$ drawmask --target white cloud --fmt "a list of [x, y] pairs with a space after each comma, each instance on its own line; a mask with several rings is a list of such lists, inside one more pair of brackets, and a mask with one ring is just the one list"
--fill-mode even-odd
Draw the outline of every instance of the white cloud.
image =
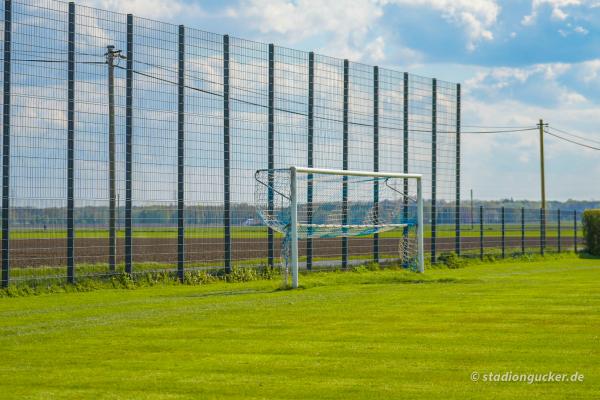
[[381, 61], [385, 59], [385, 42], [383, 37], [380, 36], [366, 46], [366, 51], [368, 54], [370, 59], [376, 62]]
[[600, 74], [600, 59], [594, 59], [596, 60], [591, 60], [581, 63], [582, 71], [583, 82], [588, 83], [599, 80]]
[[586, 35], [590, 32], [589, 31], [581, 26], [578, 26], [574, 28], [574, 32], [578, 33], [585, 36]]
[[[476, 198], [494, 199], [507, 197], [535, 199], [539, 197], [539, 159], [538, 155], [539, 141], [537, 131], [501, 134], [462, 134], [463, 155], [463, 188], [473, 188]], [[463, 119], [465, 125], [472, 124], [490, 126], [506, 125], [511, 126], [534, 126], [540, 117], [550, 124], [550, 128], [554, 127], [596, 140], [600, 139], [593, 121], [600, 111], [598, 105], [564, 104], [559, 112], [555, 109], [528, 104], [517, 100], [504, 99], [492, 102], [483, 102], [467, 94], [464, 98]], [[600, 199], [600, 188], [590, 185], [585, 181], [598, 170], [598, 152], [565, 142], [548, 135], [545, 142], [547, 155], [546, 164], [546, 174], [547, 192], [550, 199], [565, 200], [569, 198], [588, 199]]]
[[[582, 90], [600, 82], [600, 59], [573, 64], [553, 63], [539, 64], [521, 68], [476, 68], [472, 78], [466, 80], [463, 86], [463, 123], [487, 126], [534, 126], [541, 117], [553, 127], [592, 139], [600, 140], [595, 120], [600, 113], [600, 105], [576, 90], [575, 82], [580, 81]], [[539, 189], [531, 182], [537, 182], [539, 163], [537, 149], [539, 145], [536, 131], [505, 134], [463, 135], [465, 157], [463, 167], [465, 188], [473, 187], [477, 197], [496, 198], [511, 196], [518, 198], [537, 198]], [[600, 189], [588, 185], [584, 182], [597, 167], [598, 152], [565, 142], [548, 135], [546, 143], [547, 149], [547, 176], [548, 196], [553, 199], [584, 198], [600, 198]], [[536, 98], [522, 98], [529, 93], [534, 93], [542, 91]]]
[[[369, 42], [367, 35], [376, 22], [383, 14], [382, 6], [377, 0], [341, 0], [326, 2], [318, 0], [299, 0], [295, 1], [281, 0], [244, 0], [236, 10], [231, 10], [230, 15], [241, 18], [248, 22], [250, 26], [262, 33], [276, 33], [284, 36], [291, 43], [296, 43], [319, 34], [329, 34], [332, 38], [324, 50], [333, 55], [356, 59], [363, 59], [370, 56], [381, 59], [385, 40], [381, 37]], [[367, 54], [362, 53], [366, 48]]]
[[586, 0], [532, 0], [531, 13], [523, 17], [521, 23], [526, 26], [534, 24], [539, 14], [539, 11], [542, 7], [547, 6], [551, 8], [551, 18], [555, 20], [562, 21], [568, 18], [568, 14], [563, 9], [567, 7], [578, 6], [591, 3]]
[[551, 15], [552, 19], [557, 20], [565, 20], [568, 16], [568, 14], [563, 11], [559, 8], [557, 7], [552, 10], [552, 14]]
[[204, 15], [200, 7], [196, 5], [187, 4], [179, 0], [81, 0], [79, 3], [103, 9], [125, 13], [131, 13], [141, 17], [150, 18], [161, 20], [171, 20], [179, 16], [184, 15], [188, 16], [193, 15]]
[[441, 13], [444, 18], [451, 22], [464, 27], [468, 37], [467, 49], [474, 50], [479, 42], [482, 40], [492, 41], [494, 37], [491, 28], [495, 25], [500, 11], [500, 7], [495, 0], [381, 0], [385, 4], [395, 4], [409, 6], [423, 6], [431, 8]]
[[468, 38], [466, 46], [469, 50], [474, 50], [479, 42], [483, 40], [491, 41], [494, 37], [492, 27], [496, 23], [500, 8], [495, 0], [342, 0], [332, 1], [310, 0], [243, 0], [237, 8], [230, 8], [227, 14], [231, 17], [242, 19], [261, 33], [275, 33], [285, 36], [286, 40], [293, 44], [318, 35], [331, 35], [326, 47], [320, 50], [336, 56], [374, 62], [384, 60], [385, 41], [383, 35], [372, 39], [369, 34], [373, 32], [377, 22], [383, 15], [385, 6], [426, 7], [438, 12], [448, 21], [464, 28]]

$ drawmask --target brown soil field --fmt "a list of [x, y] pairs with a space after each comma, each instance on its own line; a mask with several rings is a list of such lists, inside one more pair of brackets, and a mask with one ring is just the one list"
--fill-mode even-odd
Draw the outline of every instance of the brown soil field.
[[[17, 239], [10, 242], [12, 267], [66, 266], [66, 239]], [[136, 238], [133, 242], [133, 257], [135, 262], [175, 263], [177, 259], [177, 239], [151, 238]], [[200, 239], [186, 239], [185, 258], [188, 263], [213, 263], [222, 266], [224, 254], [223, 239], [202, 238]], [[75, 263], [95, 264], [108, 262], [108, 239], [82, 239], [75, 240]], [[232, 263], [250, 259], [267, 258], [267, 242], [265, 238], [257, 239], [232, 239]], [[313, 239], [313, 257], [341, 257], [341, 239]], [[349, 256], [372, 255], [373, 238], [349, 238]], [[396, 254], [398, 250], [398, 240], [391, 238], [380, 238], [380, 251], [382, 255]], [[437, 238], [436, 251], [438, 255], [444, 252], [454, 250], [455, 238]], [[479, 238], [475, 237], [461, 238], [461, 248], [466, 251], [476, 252], [479, 248]], [[501, 248], [501, 238], [484, 238], [484, 247], [488, 250]], [[521, 247], [520, 237], [506, 237], [506, 249], [513, 251]], [[528, 251], [538, 251], [540, 244], [539, 238], [526, 238], [525, 244]], [[119, 239], [117, 243], [117, 262], [124, 262], [124, 240]], [[573, 237], [563, 237], [561, 242], [563, 249], [573, 248]], [[546, 247], [557, 247], [557, 238], [548, 238]], [[302, 242], [299, 247], [300, 256], [306, 255], [306, 245]], [[275, 256], [280, 257], [280, 241], [276, 240]], [[429, 252], [431, 245], [430, 239], [425, 238], [425, 252]]]

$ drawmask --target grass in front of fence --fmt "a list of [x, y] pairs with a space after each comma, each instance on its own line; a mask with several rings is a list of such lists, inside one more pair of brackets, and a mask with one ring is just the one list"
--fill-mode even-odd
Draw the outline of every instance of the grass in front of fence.
[[[11, 281], [20, 284], [26, 284], [29, 280], [39, 283], [46, 281], [60, 282], [66, 278], [66, 265], [61, 266], [43, 266], [12, 268], [10, 273]], [[76, 263], [75, 278], [99, 278], [125, 273], [125, 263], [117, 263], [114, 271], [110, 271], [107, 263]], [[133, 262], [133, 273], [171, 272], [178, 271], [176, 262], [168, 263], [160, 262]], [[224, 269], [222, 260], [201, 262], [186, 262], [185, 267], [186, 271], [200, 270], [205, 271], [215, 271]], [[335, 269], [340, 268], [341, 264], [340, 256], [335, 257], [313, 257], [313, 269]], [[261, 268], [267, 265], [269, 260], [265, 257], [234, 260], [234, 267], [243, 268]], [[352, 267], [356, 262], [363, 263], [370, 263], [373, 259], [373, 254], [363, 254], [361, 255], [350, 255], [349, 259]], [[394, 260], [398, 258], [398, 253], [387, 253], [381, 252], [380, 260]], [[274, 261], [276, 269], [284, 261], [278, 255]], [[306, 263], [306, 256], [300, 256], [299, 263]]]
[[[66, 229], [51, 229], [11, 229], [11, 239], [66, 239]], [[133, 231], [133, 237], [141, 239], [177, 239], [177, 227], [135, 227]], [[222, 239], [224, 235], [224, 229], [220, 227], [186, 227], [185, 237], [189, 239]], [[256, 226], [252, 227], [234, 226], [231, 232], [232, 239], [267, 239], [267, 228]], [[86, 228], [78, 228], [75, 237], [81, 239], [93, 239], [108, 238], [108, 229]], [[439, 224], [437, 228], [437, 238], [455, 237], [455, 226], [448, 224]], [[480, 228], [477, 224], [472, 227], [468, 223], [461, 227], [461, 237], [480, 237]], [[485, 237], [501, 237], [501, 224], [484, 224], [484, 233]], [[521, 237], [521, 226], [517, 224], [506, 224], [505, 229], [505, 237]], [[540, 237], [540, 224], [526, 224], [525, 229], [525, 237]], [[566, 238], [573, 237], [573, 226], [565, 223], [561, 227], [561, 235]], [[546, 237], [558, 237], [558, 231], [557, 224], [547, 224], [546, 231]], [[399, 229], [380, 233], [381, 238], [397, 237], [401, 234]], [[428, 224], [424, 226], [424, 238], [431, 237], [431, 228]], [[125, 238], [125, 230], [120, 228], [117, 232], [117, 237]], [[582, 228], [580, 224], [578, 235], [582, 236]], [[277, 238], [282, 236], [276, 233]]]
[[[600, 260], [569, 258], [531, 262], [503, 262], [475, 265], [455, 270], [434, 268], [421, 275], [405, 271], [365, 271], [350, 273], [319, 273], [300, 276], [303, 290], [281, 291], [277, 280], [198, 286], [169, 285], [133, 290], [107, 290], [0, 299], [0, 345], [2, 352], [0, 391], [6, 399], [136, 398], [157, 399], [216, 398], [311, 398], [336, 399], [409, 398], [453, 399], [524, 398], [596, 398], [600, 396], [600, 359], [597, 351], [600, 320], [600, 296], [597, 285]], [[584, 375], [584, 383], [472, 382], [471, 374], [505, 373], [509, 371], [526, 374], [579, 373]]]

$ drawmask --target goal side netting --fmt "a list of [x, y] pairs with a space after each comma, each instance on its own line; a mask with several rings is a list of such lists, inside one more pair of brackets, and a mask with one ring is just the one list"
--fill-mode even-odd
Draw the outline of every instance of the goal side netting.
[[260, 219], [270, 228], [282, 234], [282, 265], [285, 281], [291, 269], [292, 286], [297, 285], [298, 254], [298, 240], [309, 239], [352, 237], [365, 237], [391, 231], [397, 231], [397, 250], [390, 254], [384, 254], [384, 260], [398, 262], [404, 267], [422, 271], [422, 203], [420, 187], [421, 183], [420, 175], [378, 172], [329, 170], [293, 167], [282, 169], [269, 169], [257, 170], [255, 174], [255, 202]]

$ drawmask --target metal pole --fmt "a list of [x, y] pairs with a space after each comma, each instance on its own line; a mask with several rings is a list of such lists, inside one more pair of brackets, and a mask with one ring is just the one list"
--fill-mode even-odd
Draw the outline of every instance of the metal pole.
[[524, 256], [525, 252], [525, 210], [523, 206], [521, 209], [521, 252]]
[[455, 217], [455, 253], [460, 256], [461, 252], [461, 230], [460, 221], [461, 185], [461, 181], [460, 177], [461, 173], [461, 85], [457, 83], [456, 90], [456, 100], [457, 104], [456, 115], [456, 158], [455, 162], [456, 168], [456, 181]]
[[483, 261], [484, 253], [484, 213], [483, 206], [480, 206], [479, 214], [480, 222], [480, 259], [482, 259]]
[[[343, 102], [343, 170], [348, 170], [348, 123], [349, 91], [349, 62], [346, 58], [344, 61]], [[347, 225], [348, 221], [348, 176], [344, 175], [343, 178], [342, 201], [342, 225]], [[348, 237], [342, 237], [342, 269], [346, 269], [348, 265]]]
[[561, 212], [559, 208], [557, 211], [557, 241], [558, 251], [560, 254], [561, 250]]
[[505, 258], [505, 246], [506, 242], [505, 237], [505, 207], [502, 207], [501, 210], [501, 250], [502, 258]]
[[[307, 164], [309, 168], [314, 167], [314, 52], [309, 52], [308, 77], [308, 144], [307, 146], [308, 156]], [[307, 222], [309, 225], [313, 223], [313, 174], [308, 174], [307, 191]], [[312, 270], [313, 258], [313, 239], [309, 237], [306, 241], [306, 267], [308, 271]]]
[[11, 104], [11, 51], [12, 17], [12, 0], [5, 0], [4, 29], [4, 63], [3, 86], [4, 91], [3, 96], [3, 140], [2, 163], [2, 268], [2, 287], [8, 287], [10, 279], [10, 264], [9, 239], [10, 235], [9, 216], [10, 182], [10, 130], [11, 124], [10, 120]]
[[223, 147], [224, 155], [224, 214], [223, 218], [224, 228], [224, 257], [225, 273], [231, 273], [231, 224], [230, 201], [230, 121], [229, 88], [230, 66], [229, 41], [229, 35], [223, 35], [223, 71], [224, 93], [223, 99], [224, 119], [224, 136], [223, 140], [224, 148]]
[[184, 217], [185, 195], [184, 191], [185, 185], [185, 173], [184, 169], [185, 161], [184, 154], [185, 146], [185, 27], [179, 24], [178, 47], [178, 196], [177, 200], [178, 216], [178, 275], [180, 282], [184, 282], [185, 246], [185, 236]]
[[116, 209], [116, 169], [115, 165], [116, 161], [115, 123], [114, 77], [114, 58], [119, 55], [115, 51], [114, 45], [107, 46], [106, 60], [108, 67], [108, 81], [109, 133], [108, 137], [109, 165], [109, 271], [115, 271], [116, 265]]
[[436, 207], [437, 187], [437, 80], [434, 78], [432, 82], [432, 142], [431, 165], [432, 182], [431, 183], [431, 241], [431, 260], [432, 264], [436, 262], [436, 252], [437, 230], [437, 211]]
[[546, 206], [545, 176], [544, 137], [544, 123], [541, 118], [539, 121], [540, 147], [540, 163], [541, 185], [541, 198], [540, 221], [540, 227], [541, 231], [540, 246], [541, 247], [540, 251], [542, 255], [544, 254], [545, 240], [545, 234], [546, 216], [545, 212]]
[[422, 178], [417, 179], [417, 240], [418, 262], [418, 271], [422, 273], [424, 272], [424, 242], [423, 238], [424, 234], [424, 223], [423, 210], [424, 206], [422, 184]]
[[473, 189], [470, 189], [470, 212], [471, 226], [472, 231], [474, 227], [474, 208], [473, 193]]
[[125, 178], [126, 183], [125, 194], [125, 272], [131, 274], [133, 269], [132, 263], [133, 259], [132, 248], [132, 213], [133, 161], [133, 80], [133, 58], [134, 54], [133, 50], [133, 14], [127, 14], [127, 52], [126, 75], [126, 141], [125, 145], [126, 149]]
[[544, 208], [540, 208], [540, 254], [544, 256], [545, 246], [545, 210]]
[[578, 211], [574, 210], [573, 215], [573, 223], [574, 231], [573, 229], [574, 247], [574, 252], [577, 253], [578, 251], [578, 242], [577, 223], [577, 212]]
[[74, 243], [75, 236], [74, 227], [74, 143], [75, 139], [74, 122], [74, 116], [75, 112], [74, 103], [75, 79], [75, 4], [69, 1], [68, 8], [68, 76], [68, 99], [67, 122], [67, 145], [68, 149], [67, 154], [67, 251], [67, 281], [74, 284], [75, 278]]
[[[274, 165], [274, 45], [269, 43], [268, 64], [268, 167], [269, 171], [268, 176], [268, 211], [269, 215], [272, 215], [274, 211], [274, 192], [273, 188], [274, 184], [274, 177], [273, 173]], [[269, 227], [267, 228], [268, 240], [268, 264], [270, 268], [274, 268], [274, 231]]]
[[[409, 165], [409, 134], [408, 130], [409, 122], [409, 75], [405, 72], [403, 75], [403, 173], [408, 173]], [[403, 215], [402, 219], [405, 223], [408, 219], [408, 196], [409, 192], [408, 179], [403, 179]], [[408, 247], [408, 229], [406, 226], [403, 230], [404, 249]]]
[[290, 205], [291, 221], [290, 240], [291, 250], [292, 288], [298, 288], [298, 247], [297, 224], [297, 177], [296, 170], [293, 166], [290, 171], [290, 196], [291, 200]]
[[[373, 168], [375, 172], [379, 172], [379, 71], [378, 66], [374, 66], [373, 69]], [[373, 183], [373, 208], [375, 224], [379, 225], [379, 181], [375, 179]], [[373, 260], [376, 264], [380, 262], [379, 243], [379, 234], [375, 233], [373, 237]]]
[[540, 175], [541, 183], [541, 208], [544, 209], [546, 208], [546, 203], [545, 180], [545, 173], [544, 150], [544, 123], [542, 119], [540, 119], [539, 122], [540, 147], [540, 171], [541, 177]]

